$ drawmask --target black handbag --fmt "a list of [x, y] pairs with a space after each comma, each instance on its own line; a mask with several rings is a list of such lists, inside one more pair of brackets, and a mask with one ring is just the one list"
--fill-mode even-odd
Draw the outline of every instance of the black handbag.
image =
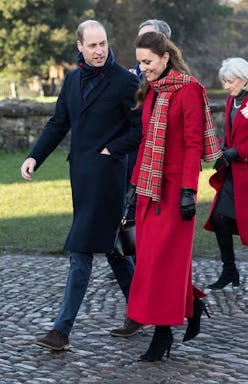
[[124, 214], [124, 215], [117, 229], [114, 243], [114, 247], [112, 253], [113, 256], [125, 258], [123, 257], [127, 256], [135, 255], [135, 229], [136, 231], [135, 223], [135, 219], [127, 220], [128, 208], [126, 208]]

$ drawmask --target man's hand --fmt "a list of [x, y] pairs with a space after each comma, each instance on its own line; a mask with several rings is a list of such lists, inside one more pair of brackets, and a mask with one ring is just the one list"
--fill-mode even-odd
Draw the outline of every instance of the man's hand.
[[32, 181], [31, 173], [33, 173], [36, 165], [36, 160], [34, 158], [28, 157], [24, 162], [21, 167], [21, 174], [24, 179], [28, 181]]

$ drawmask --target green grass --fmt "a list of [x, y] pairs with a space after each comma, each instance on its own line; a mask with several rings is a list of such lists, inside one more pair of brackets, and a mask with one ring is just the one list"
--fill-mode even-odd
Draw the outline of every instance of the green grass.
[[[0, 196], [1, 200], [0, 211], [0, 253], [28, 253], [59, 254], [63, 253], [63, 246], [72, 221], [72, 212], [71, 193], [68, 172], [68, 165], [66, 161], [67, 151], [63, 150], [56, 150], [33, 175], [34, 181], [30, 183], [23, 180], [20, 174], [20, 167], [27, 153], [21, 152], [6, 152], [0, 151]], [[218, 250], [214, 233], [208, 232], [203, 229], [203, 225], [208, 215], [211, 202], [215, 193], [208, 183], [209, 178], [213, 172], [212, 164], [204, 164], [200, 177], [198, 198], [197, 219], [194, 246], [194, 255], [200, 256], [218, 254]], [[240, 240], [236, 236], [235, 247], [241, 247]]]
[[34, 181], [30, 183], [23, 180], [20, 174], [20, 167], [27, 153], [21, 152], [15, 152], [7, 153], [0, 151], [0, 170], [1, 174], [0, 193], [1, 198], [0, 215], [0, 253], [9, 252], [20, 252], [62, 253], [65, 239], [71, 224], [72, 216], [72, 207], [70, 186], [68, 176], [68, 164], [66, 161], [67, 152], [58, 150], [52, 154], [34, 175]]

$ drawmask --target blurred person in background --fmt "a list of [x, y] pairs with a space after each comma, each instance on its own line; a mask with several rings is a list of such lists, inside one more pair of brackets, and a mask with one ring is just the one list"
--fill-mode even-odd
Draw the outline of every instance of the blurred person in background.
[[248, 192], [248, 63], [245, 59], [238, 57], [232, 57], [224, 60], [219, 71], [219, 76], [224, 88], [229, 94], [227, 98], [225, 112], [225, 134], [221, 144], [223, 155], [221, 159], [216, 162], [215, 167], [217, 171], [210, 179], [210, 184], [217, 192], [210, 210], [210, 214], [204, 227], [208, 230], [215, 232], [216, 237], [220, 252], [222, 264], [222, 271], [217, 281], [207, 286], [210, 289], [221, 289], [231, 283], [234, 288], [240, 285], [238, 268], [236, 267], [233, 240], [233, 234], [239, 234], [243, 245], [248, 245], [248, 210], [246, 209]]

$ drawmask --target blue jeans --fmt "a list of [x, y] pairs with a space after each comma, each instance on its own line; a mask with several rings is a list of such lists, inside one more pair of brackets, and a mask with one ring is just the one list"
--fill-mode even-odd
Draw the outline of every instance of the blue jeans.
[[[59, 329], [63, 334], [68, 335], [71, 331], [75, 319], [88, 287], [90, 277], [92, 269], [93, 254], [89, 253], [72, 252], [70, 256], [70, 266], [61, 306], [52, 329]], [[114, 257], [110, 255], [106, 255], [108, 261], [114, 273], [127, 302], [129, 293], [130, 286], [134, 271], [134, 263], [131, 256], [124, 259]]]

